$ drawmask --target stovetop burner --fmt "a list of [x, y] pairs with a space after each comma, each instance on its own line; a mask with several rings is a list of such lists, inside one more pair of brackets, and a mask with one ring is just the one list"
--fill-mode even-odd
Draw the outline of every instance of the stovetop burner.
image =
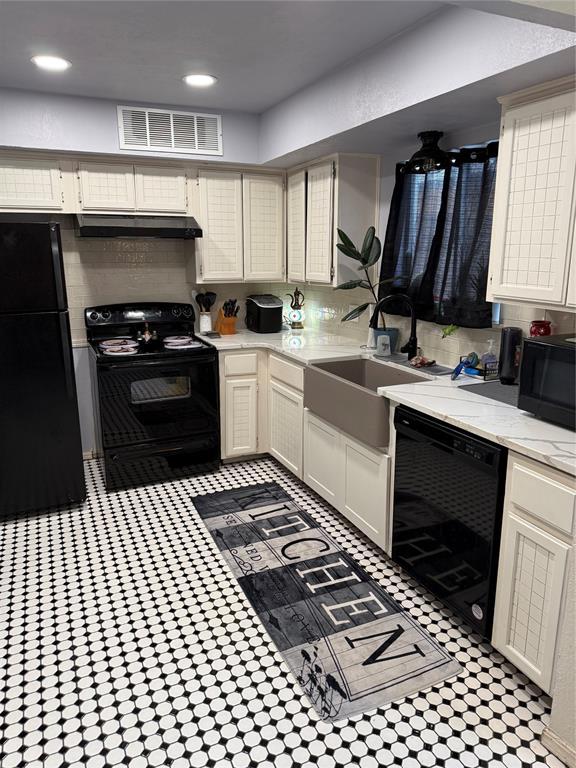
[[212, 345], [197, 338], [194, 332], [194, 309], [190, 304], [153, 303], [138, 303], [133, 304], [90, 307], [85, 310], [85, 320], [88, 339], [98, 358], [133, 358], [161, 359], [168, 356], [196, 354], [209, 349], [213, 349]]

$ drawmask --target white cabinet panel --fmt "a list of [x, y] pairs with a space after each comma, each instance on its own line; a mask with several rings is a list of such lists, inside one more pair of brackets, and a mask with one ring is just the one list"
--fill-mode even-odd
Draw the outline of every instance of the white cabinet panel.
[[509, 511], [505, 512], [500, 554], [492, 643], [499, 650], [532, 680], [544, 690], [550, 692], [565, 573], [570, 546]]
[[329, 162], [310, 167], [308, 171], [307, 196], [306, 249], [306, 279], [315, 282], [330, 283], [332, 275], [333, 205], [333, 163]]
[[63, 206], [60, 170], [55, 162], [1, 158], [0, 163], [0, 207], [11, 208], [32, 208], [62, 210]]
[[252, 378], [226, 379], [225, 384], [225, 457], [230, 457], [253, 454], [257, 452], [257, 398], [258, 390], [256, 377]]
[[341, 512], [371, 539], [381, 547], [386, 549], [387, 539], [388, 517], [387, 503], [388, 497], [389, 456], [362, 445], [347, 435], [341, 434], [343, 461], [343, 492], [341, 504]]
[[269, 452], [298, 477], [302, 477], [303, 433], [303, 396], [296, 392], [272, 380], [269, 387]]
[[164, 211], [174, 213], [185, 213], [187, 209], [186, 178], [185, 172], [178, 168], [167, 168], [143, 166], [135, 166], [135, 185], [136, 209], [146, 211]]
[[132, 165], [95, 163], [80, 163], [78, 171], [80, 186], [81, 205], [82, 209], [97, 210], [133, 210], [135, 206], [134, 172]]
[[284, 193], [282, 176], [274, 176], [243, 174], [243, 182], [244, 276], [245, 280], [284, 280]]
[[339, 508], [342, 495], [342, 482], [343, 478], [342, 455], [339, 439], [340, 435], [339, 431], [330, 425], [314, 416], [310, 411], [305, 410], [304, 458], [304, 482], [333, 506]]
[[561, 305], [565, 297], [572, 199], [574, 187], [576, 156], [576, 128], [574, 98], [572, 92], [505, 110], [499, 151], [491, 250], [490, 293], [496, 298], [509, 298]]
[[300, 171], [288, 176], [287, 183], [287, 266], [289, 281], [304, 281], [306, 277], [305, 271], [306, 261], [305, 257], [306, 241], [306, 171]]
[[385, 549], [387, 545], [389, 522], [388, 489], [391, 458], [360, 443], [306, 410], [305, 414], [304, 455], [304, 481], [379, 546]]
[[566, 304], [570, 307], [576, 307], [576, 220], [576, 199], [575, 201], [575, 210], [573, 218], [573, 226], [572, 239], [571, 256], [567, 290]]
[[199, 174], [200, 212], [200, 225], [203, 230], [203, 237], [196, 241], [197, 252], [200, 257], [200, 275], [203, 280], [228, 281], [237, 281], [243, 279], [243, 236], [242, 213], [242, 181], [240, 173], [228, 172], [215, 172], [202, 170]]

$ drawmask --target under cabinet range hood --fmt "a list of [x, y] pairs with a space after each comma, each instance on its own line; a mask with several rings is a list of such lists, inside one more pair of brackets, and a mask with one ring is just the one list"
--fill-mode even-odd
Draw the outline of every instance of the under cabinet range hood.
[[202, 231], [194, 217], [169, 217], [120, 215], [78, 214], [76, 218], [75, 230], [77, 235], [81, 237], [126, 238], [155, 238], [192, 239], [202, 237]]

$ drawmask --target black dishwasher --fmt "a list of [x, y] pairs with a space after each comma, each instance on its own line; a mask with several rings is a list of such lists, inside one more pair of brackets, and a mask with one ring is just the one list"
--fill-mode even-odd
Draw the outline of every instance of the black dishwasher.
[[489, 638], [491, 632], [503, 503], [507, 453], [505, 448], [402, 406], [398, 406], [395, 413], [396, 443], [394, 493], [392, 558], [420, 583], [464, 618], [483, 635]]

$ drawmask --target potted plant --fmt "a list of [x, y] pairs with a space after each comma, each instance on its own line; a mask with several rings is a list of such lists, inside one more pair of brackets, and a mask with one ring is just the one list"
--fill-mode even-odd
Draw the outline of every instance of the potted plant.
[[[376, 265], [380, 259], [382, 246], [379, 238], [375, 236], [375, 227], [368, 227], [361, 249], [359, 251], [343, 230], [337, 229], [340, 241], [336, 246], [343, 254], [359, 263], [358, 271], [364, 273], [364, 277], [348, 281], [336, 286], [334, 290], [349, 290], [360, 287], [370, 291], [373, 299], [359, 305], [349, 312], [342, 318], [342, 322], [358, 318], [373, 304], [377, 303], [378, 299], [376, 290], [381, 283], [392, 282], [392, 278], [378, 282], [373, 282], [369, 270]], [[387, 334], [390, 340], [390, 348], [392, 352], [396, 349], [399, 332], [398, 328], [387, 328], [384, 313], [380, 311], [380, 325], [375, 331], [375, 336]]]

